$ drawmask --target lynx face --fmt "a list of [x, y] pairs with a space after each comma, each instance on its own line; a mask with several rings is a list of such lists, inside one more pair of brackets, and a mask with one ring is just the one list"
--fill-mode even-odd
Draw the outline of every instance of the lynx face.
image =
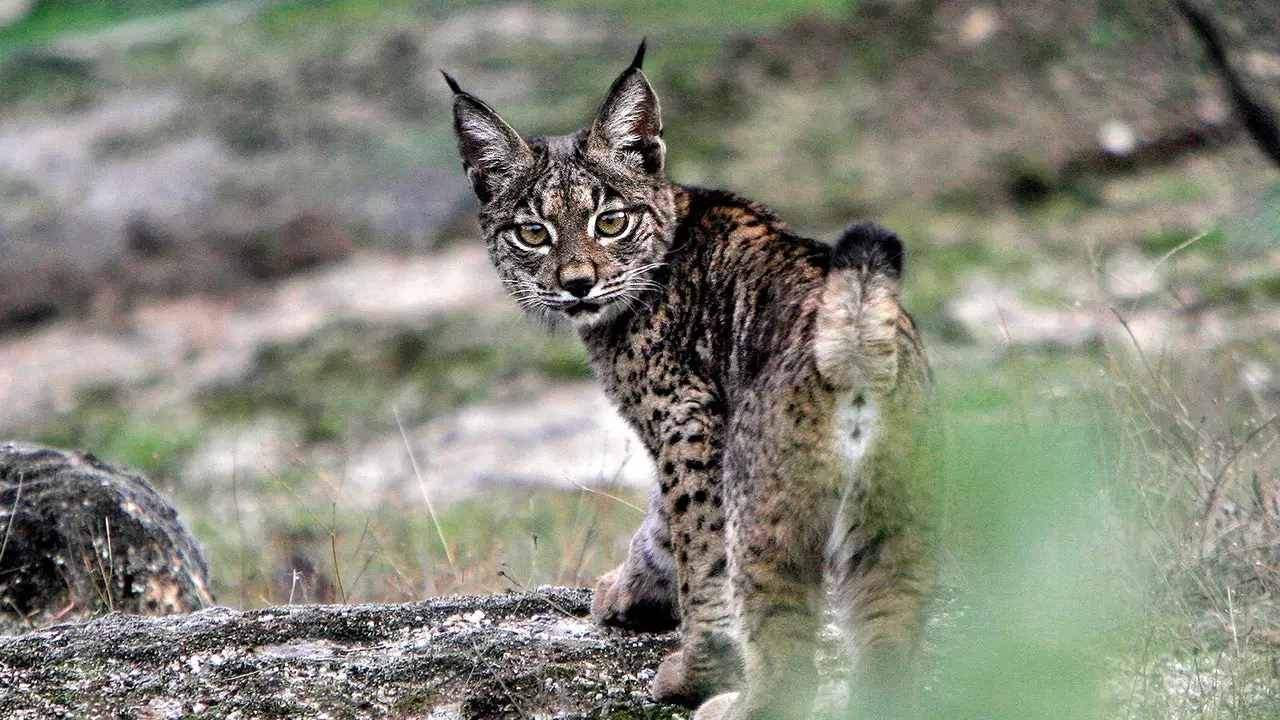
[[611, 320], [624, 309], [644, 306], [643, 296], [659, 287], [656, 279], [669, 246], [674, 225], [673, 189], [666, 177], [658, 101], [640, 69], [644, 46], [633, 63], [616, 81], [590, 127], [568, 136], [524, 139], [486, 104], [460, 89], [446, 74], [446, 79], [455, 92], [454, 121], [464, 168], [481, 205], [479, 219], [492, 261], [508, 291], [527, 310], [550, 321], [564, 317], [581, 327]]

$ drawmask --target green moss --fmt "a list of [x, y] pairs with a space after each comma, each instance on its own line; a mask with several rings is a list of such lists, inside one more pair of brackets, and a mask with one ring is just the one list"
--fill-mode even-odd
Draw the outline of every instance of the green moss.
[[1204, 300], [1212, 303], [1248, 307], [1265, 306], [1280, 299], [1280, 275], [1259, 275], [1240, 280], [1225, 278], [1216, 272], [1206, 272], [1197, 282], [1197, 289]]
[[102, 458], [142, 473], [153, 480], [164, 481], [172, 479], [183, 461], [195, 447], [199, 431], [194, 427], [180, 423], [167, 423], [160, 419], [145, 418], [129, 406], [122, 390], [116, 387], [104, 386], [83, 391], [78, 395], [74, 409], [37, 435], [37, 441], [54, 446], [89, 449]]
[[1209, 196], [1211, 191], [1204, 180], [1197, 176], [1193, 175], [1178, 174], [1162, 178], [1157, 183], [1157, 191], [1161, 198], [1168, 202], [1182, 204], [1202, 200]]
[[1114, 54], [1127, 46], [1136, 44], [1141, 40], [1162, 31], [1164, 25], [1167, 21], [1166, 17], [1144, 11], [1144, 6], [1137, 4], [1115, 3], [1099, 3], [1097, 13], [1092, 16], [1085, 28], [1085, 37], [1091, 46], [1104, 54]]
[[202, 412], [212, 421], [244, 421], [262, 412], [278, 413], [299, 421], [308, 442], [359, 441], [396, 429], [391, 404], [404, 398], [397, 408], [405, 422], [418, 422], [486, 397], [496, 384], [526, 373], [554, 381], [590, 377], [591, 371], [579, 341], [562, 334], [547, 334], [521, 318], [515, 323], [487, 324], [468, 318], [454, 318], [425, 328], [373, 327], [350, 323], [335, 324], [299, 341], [269, 345], [260, 351], [248, 379], [207, 392], [199, 399]]
[[[766, 29], [802, 14], [834, 16], [848, 7], [847, 0], [788, 0], [766, 3], [743, 3], [732, 0], [710, 0], [705, 2], [683, 4], [678, 14], [678, 22], [687, 29], [730, 26], [740, 28]], [[673, 21], [672, 7], [661, 3], [637, 3], [624, 0], [564, 0], [557, 5], [588, 10], [606, 11], [612, 16], [621, 18], [638, 25], [659, 28], [665, 27]]]
[[540, 373], [553, 380], [567, 380], [593, 378], [594, 373], [580, 343], [563, 335], [552, 336], [539, 350], [534, 365]]
[[[263, 11], [259, 19], [260, 27], [281, 39], [292, 40], [302, 33], [332, 30], [335, 26], [348, 28], [371, 22], [385, 16], [388, 11], [404, 11], [407, 4], [402, 0], [287, 0]], [[418, 6], [427, 4], [419, 1]]]
[[[920, 326], [931, 336], [959, 339], [964, 335], [955, 323], [947, 318], [945, 310], [947, 303], [956, 298], [961, 289], [962, 280], [976, 272], [999, 277], [1013, 277], [1032, 268], [1038, 259], [1011, 248], [997, 248], [988, 240], [977, 237], [958, 243], [939, 246], [931, 244], [927, 231], [912, 232], [908, 230], [901, 233], [908, 243], [908, 260], [906, 271], [905, 306], [910, 310]], [[910, 227], [910, 223], [900, 223], [894, 218], [887, 221], [889, 227]]]
[[439, 693], [435, 692], [428, 692], [418, 693], [414, 692], [404, 696], [392, 703], [391, 710], [396, 716], [427, 716], [438, 703]]
[[38, 102], [43, 109], [67, 112], [83, 108], [89, 104], [98, 90], [99, 82], [91, 62], [78, 59], [25, 54], [19, 54], [6, 59], [0, 69], [0, 107], [9, 110], [24, 102]]

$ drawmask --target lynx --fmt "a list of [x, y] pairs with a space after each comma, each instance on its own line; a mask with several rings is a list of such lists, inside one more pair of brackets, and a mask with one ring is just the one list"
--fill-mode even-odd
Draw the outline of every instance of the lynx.
[[667, 179], [659, 101], [642, 70], [643, 42], [630, 66], [617, 78], [589, 127], [566, 136], [525, 139], [489, 107], [444, 75], [454, 94], [454, 125], [465, 173], [480, 202], [479, 223], [499, 277], [523, 308], [548, 322], [569, 321], [583, 341], [606, 393], [642, 439], [660, 474], [647, 517], [633, 539], [625, 564], [599, 580], [592, 615], [601, 624], [636, 629], [681, 628], [681, 647], [660, 664], [651, 686], [655, 699], [699, 708], [696, 719], [804, 717], [815, 699], [814, 645], [828, 596], [851, 636], [858, 661], [850, 683], [853, 695], [893, 701], [903, 689], [932, 572], [921, 493], [929, 454], [923, 444], [929, 380], [926, 356], [910, 317], [900, 306], [903, 245], [895, 235], [870, 224], [852, 227], [832, 246], [797, 236], [767, 208], [725, 192], [678, 185]]

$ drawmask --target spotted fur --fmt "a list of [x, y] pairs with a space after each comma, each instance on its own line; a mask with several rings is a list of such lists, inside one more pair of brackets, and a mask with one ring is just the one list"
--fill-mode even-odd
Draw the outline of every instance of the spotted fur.
[[[642, 439], [659, 470], [658, 489], [624, 565], [600, 580], [592, 613], [603, 624], [654, 630], [681, 623], [681, 649], [663, 662], [652, 685], [656, 699], [701, 707], [698, 718], [779, 718], [803, 716], [813, 699], [813, 652], [826, 578], [861, 656], [853, 687], [858, 695], [899, 694], [932, 572], [921, 489], [928, 472], [923, 426], [928, 385], [927, 360], [910, 318], [900, 307], [902, 245], [894, 235], [870, 226], [853, 227], [834, 248], [793, 234], [769, 209], [724, 192], [675, 185], [666, 177], [658, 100], [640, 68], [644, 47], [618, 79], [589, 128], [567, 136], [523, 140], [487, 106], [455, 85], [455, 123], [464, 166], [481, 202], [480, 221], [495, 267], [518, 301], [537, 316], [574, 323], [608, 395]], [[627, 214], [626, 232], [602, 238], [600, 217], [613, 211]]]

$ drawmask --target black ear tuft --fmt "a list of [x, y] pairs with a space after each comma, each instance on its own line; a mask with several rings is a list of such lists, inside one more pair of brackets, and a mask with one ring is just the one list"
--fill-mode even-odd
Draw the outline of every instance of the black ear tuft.
[[874, 223], [867, 222], [855, 225], [845, 230], [833, 248], [832, 261], [832, 269], [860, 268], [864, 267], [872, 271], [886, 272], [896, 278], [902, 277], [904, 257], [904, 245], [896, 234]]
[[647, 37], [642, 39], [638, 49], [628, 70], [633, 69], [641, 70], [646, 50], [647, 41]]
[[[457, 91], [455, 83], [450, 83], [456, 93], [453, 100], [454, 128], [467, 177], [482, 204], [486, 204], [515, 178], [533, 166], [534, 158], [531, 149], [524, 139], [490, 107], [470, 94]], [[445, 75], [447, 81], [452, 79]]]
[[443, 70], [440, 70], [441, 73], [449, 87], [454, 94], [463, 94], [464, 92], [460, 87], [456, 80]]
[[631, 64], [613, 83], [584, 140], [584, 146], [588, 154], [601, 161], [614, 164], [631, 171], [639, 171], [652, 176], [661, 176], [664, 170], [665, 148], [662, 139], [662, 127], [659, 101], [641, 69], [647, 45], [646, 40], [641, 43]]

